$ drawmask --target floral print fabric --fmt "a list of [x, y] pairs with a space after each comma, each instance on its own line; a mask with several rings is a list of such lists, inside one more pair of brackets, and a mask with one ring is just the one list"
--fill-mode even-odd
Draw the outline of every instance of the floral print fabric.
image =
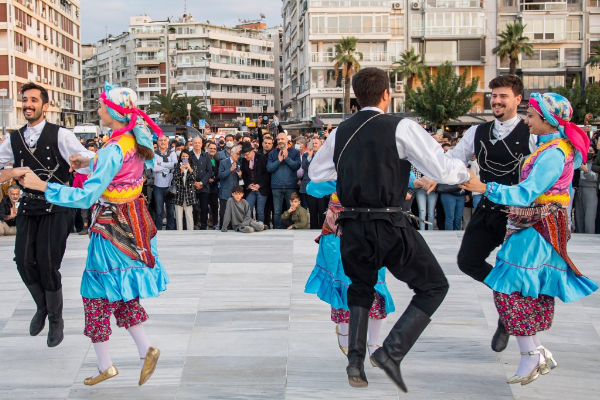
[[[375, 299], [369, 313], [369, 318], [378, 319], [385, 319], [387, 316], [385, 305], [385, 299], [380, 294], [376, 292], [375, 295]], [[342, 308], [339, 309], [331, 308], [331, 320], [336, 324], [349, 322], [349, 311]]]
[[84, 310], [85, 314], [85, 324], [84, 335], [88, 337], [95, 343], [108, 341], [112, 332], [110, 324], [110, 317], [113, 313], [119, 327], [129, 328], [145, 321], [149, 318], [144, 308], [140, 305], [138, 297], [126, 302], [120, 301], [110, 302], [106, 299], [101, 298], [97, 299], [91, 299], [83, 297]]
[[541, 294], [537, 299], [529, 296], [524, 296], [519, 292], [514, 292], [509, 295], [494, 291], [494, 301], [501, 320], [505, 327], [508, 334], [515, 336], [530, 336], [534, 335], [538, 332], [550, 329], [553, 320], [555, 299], [553, 297]]

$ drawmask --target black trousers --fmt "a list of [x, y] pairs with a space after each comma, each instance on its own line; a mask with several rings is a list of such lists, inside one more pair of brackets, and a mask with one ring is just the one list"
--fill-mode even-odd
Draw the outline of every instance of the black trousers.
[[214, 191], [209, 192], [208, 202], [210, 210], [210, 214], [212, 219], [213, 227], [219, 224], [219, 205], [218, 190]]
[[506, 234], [507, 214], [501, 211], [499, 206], [492, 203], [484, 198], [479, 204], [474, 213], [464, 233], [457, 259], [458, 265], [460, 270], [467, 275], [478, 281], [483, 282], [493, 268], [486, 260], [493, 250], [502, 244]]
[[405, 227], [397, 227], [384, 220], [360, 221], [347, 219], [340, 221], [343, 232], [340, 243], [342, 263], [344, 271], [351, 281], [348, 291], [348, 306], [357, 306], [365, 308], [371, 308], [373, 302], [379, 269], [385, 266], [394, 277], [406, 283], [415, 293], [410, 303], [430, 316], [436, 311], [444, 299], [449, 287], [447, 280], [439, 264], [423, 238], [407, 219]]
[[325, 213], [327, 209], [329, 199], [327, 197], [321, 198], [314, 197], [307, 194], [306, 196], [308, 204], [310, 217], [310, 229], [321, 229], [325, 220]]
[[194, 211], [196, 215], [194, 219], [196, 226], [200, 222], [201, 229], [207, 229], [208, 216], [209, 208], [209, 199], [210, 193], [206, 192], [196, 192], [196, 196], [198, 200]]
[[219, 224], [222, 229], [223, 227], [223, 222], [226, 209], [226, 205], [228, 200], [223, 199], [219, 199]]
[[270, 224], [273, 223], [274, 213], [274, 207], [272, 191], [270, 190], [269, 189], [269, 194], [267, 198], [267, 200], [265, 204], [265, 211], [264, 209], [265, 215], [264, 224], [270, 227]]
[[39, 283], [47, 291], [53, 292], [62, 288], [61, 275], [59, 271], [65, 251], [68, 236], [73, 225], [76, 210], [69, 210], [65, 212], [60, 212], [39, 216], [17, 216], [17, 232], [15, 242], [15, 259], [18, 271], [24, 283], [28, 286]]

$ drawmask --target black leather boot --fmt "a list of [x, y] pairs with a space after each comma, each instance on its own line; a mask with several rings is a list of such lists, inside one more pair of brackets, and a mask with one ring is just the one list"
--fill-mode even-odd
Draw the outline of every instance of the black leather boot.
[[409, 306], [396, 323], [383, 343], [383, 346], [375, 351], [371, 356], [371, 360], [380, 368], [384, 371], [389, 378], [397, 385], [399, 389], [406, 393], [407, 389], [403, 381], [400, 370], [400, 363], [420, 336], [430, 322], [429, 316], [418, 308], [410, 304]]
[[491, 346], [492, 350], [496, 352], [502, 352], [507, 346], [509, 340], [509, 336], [502, 321], [499, 318], [497, 329], [492, 339]]
[[64, 337], [64, 322], [62, 317], [63, 303], [62, 289], [52, 292], [46, 291], [46, 300], [48, 312], [49, 328], [47, 343], [48, 347], [56, 347], [61, 343]]
[[357, 388], [364, 388], [368, 386], [368, 382], [364, 370], [364, 360], [366, 355], [367, 345], [367, 337], [369, 310], [370, 309], [356, 306], [350, 306], [349, 329], [348, 360], [347, 373], [350, 386]]
[[48, 314], [46, 303], [45, 291], [39, 282], [35, 284], [27, 287], [30, 292], [33, 299], [37, 306], [37, 310], [32, 319], [30, 325], [30, 335], [35, 336], [39, 334], [43, 329], [45, 325], [45, 321]]

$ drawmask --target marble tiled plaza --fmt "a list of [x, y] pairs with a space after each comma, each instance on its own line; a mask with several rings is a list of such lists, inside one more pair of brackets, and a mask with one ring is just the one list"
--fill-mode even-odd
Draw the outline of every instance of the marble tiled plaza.
[[[557, 303], [554, 325], [550, 331], [540, 334], [540, 339], [555, 355], [560, 367], [528, 386], [508, 385], [504, 381], [515, 372], [519, 357], [517, 343], [512, 339], [507, 350], [500, 354], [492, 352], [489, 345], [497, 320], [490, 289], [461, 274], [455, 261], [462, 232], [426, 232], [425, 237], [447, 274], [451, 285], [449, 295], [420, 340], [402, 364], [402, 371], [409, 389], [409, 394], [399, 393], [379, 369], [368, 367], [369, 388], [362, 390], [349, 388], [345, 374], [346, 360], [338, 348], [328, 307], [314, 296], [303, 293], [305, 281], [312, 269], [317, 249], [314, 239], [318, 231], [270, 231], [248, 235], [216, 232], [159, 232], [159, 252], [172, 280], [168, 290], [159, 298], [142, 301], [151, 317], [145, 326], [151, 342], [163, 351], [156, 372], [146, 385], [138, 388], [139, 362], [136, 347], [126, 331], [114, 327], [110, 343], [114, 362], [121, 374], [94, 387], [85, 387], [82, 382], [95, 368], [96, 358], [89, 339], [82, 335], [84, 320], [79, 285], [87, 251], [87, 237], [71, 235], [62, 269], [65, 300], [65, 340], [53, 350], [46, 347], [47, 328], [37, 337], [29, 337], [28, 329], [35, 304], [18, 276], [13, 259], [14, 236], [0, 238], [0, 399], [100, 399], [181, 399], [514, 399], [597, 399], [600, 394], [600, 296], [599, 292], [574, 304]], [[570, 256], [587, 276], [600, 282], [600, 235], [575, 235], [569, 244]], [[410, 299], [411, 293], [405, 285], [388, 276], [388, 282], [398, 310], [392, 314], [384, 328], [386, 334]]]

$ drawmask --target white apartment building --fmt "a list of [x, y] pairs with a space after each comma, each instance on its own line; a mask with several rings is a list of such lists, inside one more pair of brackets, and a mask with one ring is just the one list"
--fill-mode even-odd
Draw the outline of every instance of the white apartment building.
[[30, 81], [44, 86], [49, 92], [50, 103], [46, 118], [51, 122], [67, 126], [74, 126], [83, 120], [82, 106], [81, 61], [80, 1], [75, 0], [0, 0], [0, 88], [8, 91], [4, 101], [4, 115], [0, 119], [8, 130], [16, 129], [26, 124], [22, 111], [20, 91], [22, 85]]
[[[517, 73], [522, 74], [526, 89], [525, 98], [532, 92], [567, 84], [569, 79], [579, 79], [583, 83], [598, 80], [600, 68], [591, 69], [584, 67], [592, 45], [600, 40], [600, 0], [432, 0], [282, 0], [282, 16], [284, 21], [283, 48], [283, 99], [285, 115], [293, 122], [310, 122], [317, 114], [324, 123], [341, 121], [342, 107], [342, 86], [341, 77], [335, 82], [333, 67], [334, 47], [342, 37], [354, 36], [358, 38], [358, 50], [364, 54], [361, 67], [376, 67], [392, 71], [399, 54], [412, 47], [424, 56], [425, 64], [433, 74], [444, 61], [452, 61], [458, 74], [468, 68], [468, 79], [479, 78], [479, 88], [474, 98], [479, 101], [471, 111], [475, 114], [489, 113], [489, 90], [486, 84], [495, 76], [508, 72], [508, 62], [502, 62], [491, 52], [498, 42], [497, 33], [503, 30], [508, 22], [518, 21], [527, 25], [525, 33], [534, 45], [534, 58], [524, 57]], [[404, 83], [392, 75], [393, 101], [390, 112], [403, 112]]]
[[157, 93], [165, 94], [169, 88], [182, 95], [195, 96], [205, 99], [211, 114], [212, 126], [256, 116], [265, 110], [270, 114], [280, 109], [279, 80], [279, 28], [267, 30], [262, 23], [245, 24], [232, 28], [199, 22], [187, 15], [175, 21], [153, 21], [147, 16], [131, 17], [129, 30], [118, 36], [104, 39], [98, 43], [95, 55], [84, 62], [85, 97], [88, 122], [96, 122], [95, 103], [105, 80], [135, 89], [138, 93], [139, 107], [145, 110]]

